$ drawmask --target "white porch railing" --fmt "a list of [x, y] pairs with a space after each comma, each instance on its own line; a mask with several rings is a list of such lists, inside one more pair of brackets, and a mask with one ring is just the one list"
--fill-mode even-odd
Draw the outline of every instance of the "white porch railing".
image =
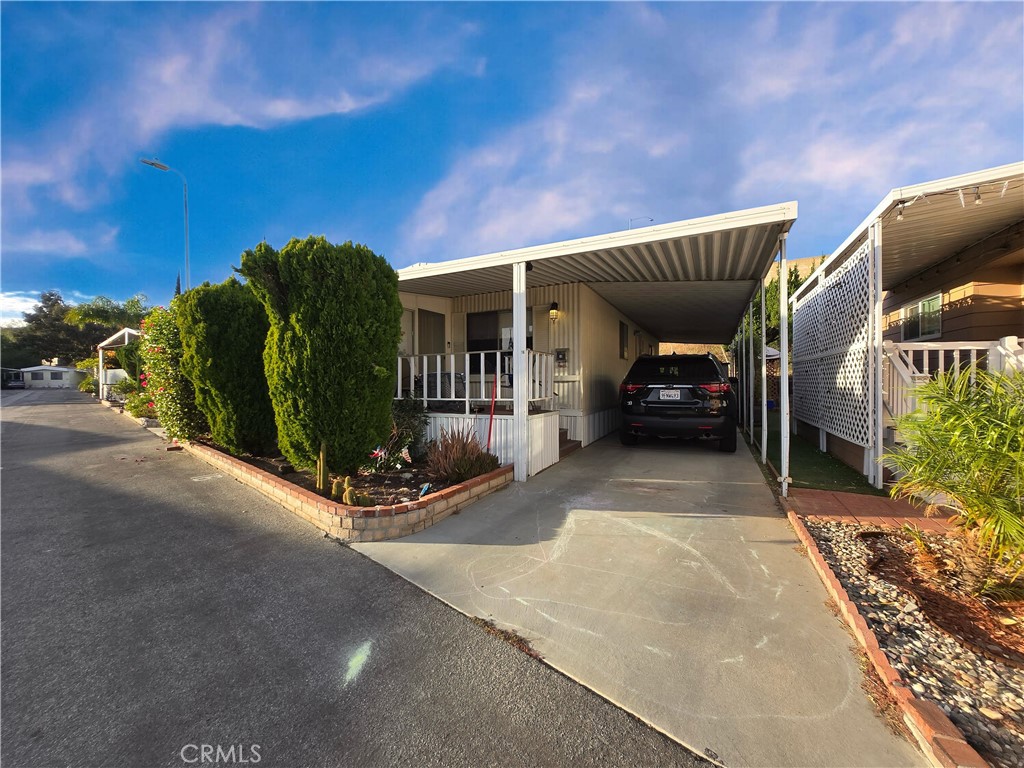
[[[395, 399], [411, 396], [422, 400], [426, 409], [465, 413], [480, 412], [488, 409], [492, 398], [504, 407], [512, 408], [513, 396], [512, 353], [506, 350], [490, 350], [460, 354], [446, 354], [399, 356], [397, 361], [398, 371]], [[528, 398], [531, 408], [554, 409], [556, 396], [553, 388], [555, 367], [553, 354], [527, 350]]]
[[895, 419], [917, 410], [916, 388], [939, 373], [954, 370], [968, 370], [973, 380], [977, 369], [1003, 372], [1024, 370], [1024, 351], [1015, 335], [988, 342], [883, 342], [884, 402], [889, 415]]

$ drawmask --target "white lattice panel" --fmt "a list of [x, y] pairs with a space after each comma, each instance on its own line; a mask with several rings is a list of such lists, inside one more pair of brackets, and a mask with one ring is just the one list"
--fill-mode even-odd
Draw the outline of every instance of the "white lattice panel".
[[793, 327], [793, 412], [797, 418], [865, 448], [870, 444], [869, 330], [872, 307], [869, 273], [871, 250], [866, 241], [863, 246], [834, 272], [826, 277], [795, 305]]

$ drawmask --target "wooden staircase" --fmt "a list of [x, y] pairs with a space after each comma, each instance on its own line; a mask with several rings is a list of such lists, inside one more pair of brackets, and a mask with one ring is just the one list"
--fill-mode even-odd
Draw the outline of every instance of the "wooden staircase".
[[581, 442], [577, 440], [572, 440], [568, 438], [568, 429], [559, 428], [559, 460], [563, 459], [581, 447]]

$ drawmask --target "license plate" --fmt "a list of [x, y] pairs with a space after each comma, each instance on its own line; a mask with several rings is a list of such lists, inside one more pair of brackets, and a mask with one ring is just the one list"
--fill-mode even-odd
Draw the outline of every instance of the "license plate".
[[664, 389], [660, 391], [660, 395], [659, 399], [664, 401], [667, 400], [671, 400], [680, 401], [680, 390], [668, 389]]

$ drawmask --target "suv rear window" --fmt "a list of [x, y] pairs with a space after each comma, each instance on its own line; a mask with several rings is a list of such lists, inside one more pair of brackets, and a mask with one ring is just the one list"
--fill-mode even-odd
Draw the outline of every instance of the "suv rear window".
[[702, 382], [711, 382], [719, 380], [722, 375], [715, 362], [708, 358], [649, 358], [636, 361], [627, 376], [630, 381], [655, 382], [672, 382], [679, 381]]

